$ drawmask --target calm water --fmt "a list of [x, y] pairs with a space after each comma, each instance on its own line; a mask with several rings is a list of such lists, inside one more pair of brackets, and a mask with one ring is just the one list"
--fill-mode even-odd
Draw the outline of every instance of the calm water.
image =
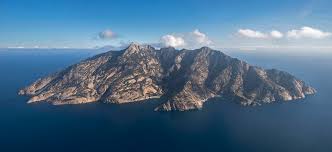
[[18, 89], [51, 72], [56, 71], [96, 53], [90, 50], [81, 51], [39, 50], [31, 50], [27, 51], [13, 50], [7, 51], [1, 50], [0, 58], [0, 151], [73, 151], [199, 151], [243, 151], [247, 152], [256, 151], [268, 152], [275, 151], [327, 151], [332, 151], [332, 102], [331, 98], [332, 90], [332, 56], [322, 56], [316, 55], [312, 57], [305, 56], [279, 55], [247, 53], [245, 54], [229, 53], [253, 64], [269, 68], [273, 67], [288, 71], [311, 84], [318, 90], [318, 94], [301, 101], [266, 105], [258, 107], [241, 107], [228, 101], [215, 100], [208, 102], [203, 110], [183, 113], [178, 112], [168, 113], [153, 112], [155, 101], [149, 101], [142, 104], [110, 105], [94, 103], [95, 104], [56, 106], [45, 104], [26, 104], [27, 98], [18, 96], [17, 93]]

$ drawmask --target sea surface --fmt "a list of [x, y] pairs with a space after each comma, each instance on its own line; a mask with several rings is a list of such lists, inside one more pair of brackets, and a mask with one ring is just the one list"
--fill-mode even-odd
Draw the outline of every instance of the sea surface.
[[96, 103], [77, 105], [53, 106], [47, 103], [27, 104], [28, 97], [17, 96], [18, 90], [41, 77], [64, 68], [100, 52], [93, 50], [75, 50], [33, 49], [29, 50], [12, 49], [8, 50], [0, 50], [0, 152], [43, 151], [110, 151], [114, 152], [121, 151], [136, 151], [149, 152], [170, 151], [174, 152], [183, 151], [254, 152], [258, 151], [265, 152], [332, 152], [332, 55], [321, 55], [317, 54], [311, 55], [273, 53], [237, 52], [230, 51], [227, 53], [253, 64], [268, 68], [275, 68], [287, 71], [307, 82], [318, 90], [318, 93], [305, 99], [292, 102], [282, 102], [254, 107], [243, 107], [231, 101], [216, 99], [207, 102], [202, 110], [186, 112], [171, 112], [167, 113], [153, 112], [153, 108], [157, 105], [154, 100], [147, 101], [142, 104], [133, 104], [117, 105]]

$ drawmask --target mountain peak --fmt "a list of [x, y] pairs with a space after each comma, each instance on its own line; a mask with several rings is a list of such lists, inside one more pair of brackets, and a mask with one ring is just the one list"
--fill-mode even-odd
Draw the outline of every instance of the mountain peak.
[[139, 44], [135, 42], [131, 42], [126, 49], [139, 49], [140, 47], [140, 45]]
[[204, 46], [199, 49], [203, 50], [213, 50], [211, 48], [207, 46]]
[[137, 53], [141, 51], [154, 50], [154, 48], [148, 45], [141, 45], [137, 43], [133, 42], [125, 49], [124, 50], [125, 53], [124, 54], [128, 55]]

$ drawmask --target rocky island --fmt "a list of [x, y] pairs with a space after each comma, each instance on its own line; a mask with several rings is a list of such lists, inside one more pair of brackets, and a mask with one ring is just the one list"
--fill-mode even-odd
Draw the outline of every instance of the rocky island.
[[252, 66], [245, 62], [235, 58], [230, 57], [219, 51], [204, 47], [194, 50], [186, 50], [188, 49], [177, 50], [171, 47], [156, 49], [148, 45], [140, 45], [133, 43], [125, 49], [120, 51], [111, 51], [94, 56], [74, 65], [68, 67], [62, 71], [50, 75], [40, 79], [30, 85], [19, 91], [19, 95], [25, 95], [31, 97], [28, 103], [43, 101], [49, 102], [55, 105], [72, 104], [80, 104], [92, 102], [100, 102], [121, 104], [132, 102], [138, 102], [153, 98], [160, 98], [165, 99], [160, 105], [155, 108], [155, 111], [183, 111], [197, 109], [201, 109], [205, 101], [211, 98], [218, 97], [233, 99], [242, 105], [254, 105], [279, 101], [286, 101], [305, 98], [306, 95], [314, 94], [316, 90], [302, 81], [286, 72], [273, 69], [266, 70], [256, 66]]

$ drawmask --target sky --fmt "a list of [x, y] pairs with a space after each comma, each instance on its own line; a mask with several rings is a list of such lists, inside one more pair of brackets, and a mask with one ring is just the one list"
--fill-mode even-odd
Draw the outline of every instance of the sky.
[[306, 48], [332, 49], [332, 1], [328, 0], [214, 0], [111, 0], [35, 0], [0, 0], [0, 48], [92, 48], [101, 47], [106, 45], [120, 47], [131, 42], [136, 42], [144, 44], [150, 44], [158, 47], [171, 46], [178, 48], [194, 48], [204, 46], [215, 48], [236, 48], [247, 50], [262, 48], [292, 49], [299, 50]]

